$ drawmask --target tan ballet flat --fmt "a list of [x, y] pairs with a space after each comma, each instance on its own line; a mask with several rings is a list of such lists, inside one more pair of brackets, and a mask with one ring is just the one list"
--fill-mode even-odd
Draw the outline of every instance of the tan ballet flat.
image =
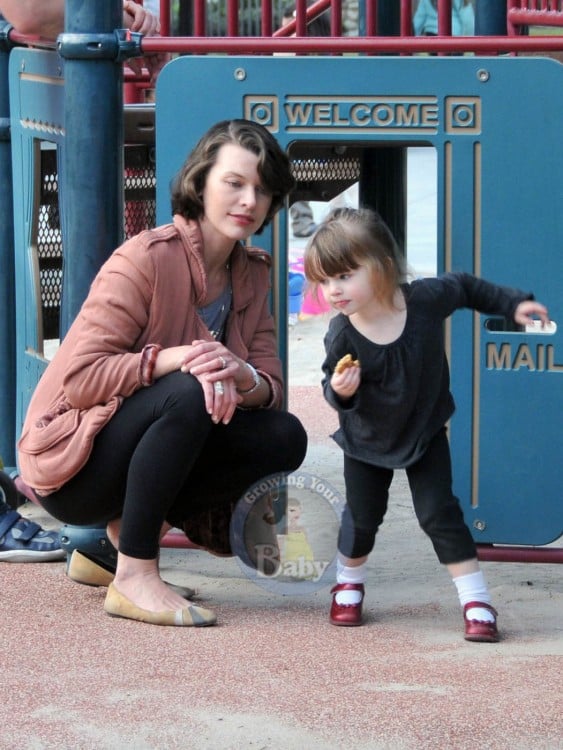
[[[115, 567], [100, 559], [76, 549], [72, 553], [67, 568], [67, 574], [70, 579], [81, 584], [99, 587], [107, 587], [113, 582], [115, 575]], [[179, 595], [186, 599], [192, 598], [196, 592], [190, 588], [168, 583], [166, 584]]]
[[117, 590], [114, 584], [110, 583], [104, 604], [104, 611], [111, 616], [120, 617], [157, 625], [171, 626], [202, 627], [213, 625], [216, 621], [216, 615], [211, 611], [198, 606], [192, 605], [176, 610], [167, 610], [156, 612], [152, 612], [138, 607], [126, 597]]

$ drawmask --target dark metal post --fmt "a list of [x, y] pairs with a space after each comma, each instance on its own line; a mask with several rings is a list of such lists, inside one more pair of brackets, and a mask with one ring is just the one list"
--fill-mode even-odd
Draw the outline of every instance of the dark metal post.
[[365, 149], [362, 158], [360, 184], [360, 205], [371, 208], [377, 211], [388, 225], [396, 240], [401, 251], [405, 251], [406, 220], [406, 149], [402, 147], [388, 146]]
[[378, 0], [377, 5], [377, 36], [400, 36], [400, 18], [401, 12], [400, 3], [395, 0]]
[[476, 0], [475, 9], [475, 35], [482, 36], [500, 36], [507, 35], [507, 5], [506, 0]]
[[375, 31], [377, 36], [401, 36], [401, 6], [399, 0], [377, 0], [376, 13], [374, 18], [374, 13], [371, 7], [372, 0], [360, 0], [359, 5], [359, 35], [364, 36], [373, 33], [373, 29], [369, 28], [375, 21]]
[[97, 271], [123, 237], [123, 95], [121, 62], [117, 60], [117, 40], [114, 31], [122, 26], [122, 3], [118, 0], [103, 3], [80, 0], [66, 0], [65, 32], [58, 40], [59, 51], [65, 62], [65, 138], [63, 163], [59, 167], [59, 181], [63, 242], [63, 276], [60, 325], [61, 337], [65, 334], [81, 306]]
[[0, 456], [6, 466], [15, 466], [16, 379], [15, 277], [14, 262], [14, 230], [10, 125], [9, 89], [8, 70], [10, 44], [8, 38], [8, 32], [11, 27], [0, 17]]
[[[362, 158], [360, 185], [360, 204], [377, 210], [392, 231], [400, 247], [404, 251], [406, 219], [406, 149], [399, 147], [385, 147], [381, 143], [381, 147], [365, 149]], [[401, 4], [396, 0], [377, 0], [377, 36], [399, 36], [401, 32]], [[365, 4], [360, 5], [365, 9]]]

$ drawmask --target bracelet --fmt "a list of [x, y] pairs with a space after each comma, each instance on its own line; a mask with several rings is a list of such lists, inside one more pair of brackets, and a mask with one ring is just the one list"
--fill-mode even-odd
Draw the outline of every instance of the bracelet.
[[254, 382], [252, 386], [248, 389], [244, 390], [237, 389], [237, 392], [242, 395], [246, 395], [250, 394], [256, 390], [259, 386], [261, 381], [258, 373], [254, 367], [250, 363], [246, 362], [246, 365], [250, 371], [252, 375]]
[[147, 387], [153, 384], [153, 375], [154, 369], [158, 355], [162, 348], [159, 344], [148, 344], [142, 349], [141, 360], [139, 370], [139, 377], [142, 386]]

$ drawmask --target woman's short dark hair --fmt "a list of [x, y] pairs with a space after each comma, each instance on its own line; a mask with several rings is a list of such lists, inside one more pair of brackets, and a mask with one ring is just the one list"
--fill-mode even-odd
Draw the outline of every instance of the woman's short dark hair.
[[219, 122], [210, 128], [201, 138], [189, 155], [172, 183], [171, 198], [172, 213], [181, 215], [187, 219], [199, 219], [204, 213], [203, 192], [209, 171], [216, 162], [219, 149], [226, 144], [235, 144], [250, 151], [258, 157], [257, 169], [263, 186], [272, 196], [271, 205], [264, 222], [256, 233], [260, 233], [282, 206], [287, 195], [294, 186], [295, 181], [291, 173], [291, 166], [289, 158], [269, 131], [261, 125], [247, 119], [233, 119]]

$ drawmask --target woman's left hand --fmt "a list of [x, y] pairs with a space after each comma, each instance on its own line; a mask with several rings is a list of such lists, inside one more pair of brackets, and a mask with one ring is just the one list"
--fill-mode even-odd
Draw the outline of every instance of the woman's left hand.
[[212, 341], [194, 340], [189, 353], [181, 367], [181, 372], [189, 372], [201, 383], [204, 394], [206, 408], [214, 423], [229, 424], [236, 408], [243, 399], [237, 391], [237, 375], [239, 380], [244, 376], [245, 362], [235, 355], [220, 342]]

